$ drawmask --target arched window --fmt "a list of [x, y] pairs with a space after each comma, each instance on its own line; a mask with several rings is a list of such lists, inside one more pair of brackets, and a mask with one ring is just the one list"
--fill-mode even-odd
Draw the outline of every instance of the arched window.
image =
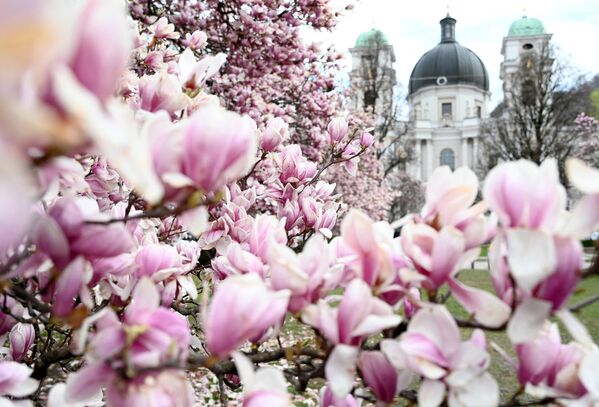
[[441, 166], [446, 165], [450, 167], [453, 171], [455, 168], [455, 154], [453, 150], [448, 148], [446, 148], [441, 151], [440, 156], [440, 164]]
[[374, 110], [376, 99], [376, 93], [371, 89], [369, 89], [365, 91], [364, 96], [364, 108], [372, 107]]

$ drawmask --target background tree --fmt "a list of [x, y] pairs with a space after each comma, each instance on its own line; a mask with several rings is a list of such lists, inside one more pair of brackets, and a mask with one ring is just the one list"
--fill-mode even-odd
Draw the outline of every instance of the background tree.
[[168, 0], [136, 0], [130, 2], [130, 7], [135, 18], [145, 24], [152, 23], [159, 17], [164, 17], [174, 25], [175, 31], [186, 34], [171, 39], [173, 46], [181, 50], [193, 44], [194, 39], [202, 32], [206, 34], [204, 51], [209, 54], [225, 53], [228, 57], [220, 75], [208, 84], [212, 93], [218, 95], [227, 108], [248, 115], [263, 126], [271, 117], [281, 117], [285, 122], [290, 123], [291, 141], [301, 143], [305, 152], [316, 159], [326, 135], [326, 126], [331, 117], [338, 115], [341, 107], [341, 94], [335, 90], [335, 79], [339, 71], [339, 62], [342, 55], [331, 48], [322, 49], [315, 43], [306, 42], [301, 30], [331, 30], [335, 25], [340, 13], [331, 3], [319, 1], [295, 1], [279, 0], [264, 2], [205, 0], [172, 1]]
[[548, 46], [538, 51], [532, 51], [523, 57], [519, 68], [509, 79], [509, 85], [505, 92], [505, 99], [493, 112], [482, 128], [484, 149], [486, 154], [482, 170], [487, 171], [501, 161], [528, 159], [539, 164], [549, 157], [558, 159], [562, 181], [565, 181], [563, 165], [567, 157], [571, 156], [581, 136], [573, 122], [580, 111], [579, 104], [583, 94], [582, 79], [577, 79], [572, 70], [561, 59], [557, 58], [554, 48]]

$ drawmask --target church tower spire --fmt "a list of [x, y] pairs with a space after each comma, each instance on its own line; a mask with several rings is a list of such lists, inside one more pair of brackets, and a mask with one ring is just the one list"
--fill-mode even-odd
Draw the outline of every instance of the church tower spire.
[[448, 42], [456, 42], [455, 35], [455, 29], [456, 19], [452, 18], [448, 13], [446, 17], [440, 20], [441, 30], [441, 43]]

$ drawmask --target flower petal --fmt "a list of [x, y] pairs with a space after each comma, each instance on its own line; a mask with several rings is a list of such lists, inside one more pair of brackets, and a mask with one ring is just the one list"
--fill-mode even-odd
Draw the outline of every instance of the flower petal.
[[337, 398], [341, 398], [350, 392], [354, 384], [356, 372], [356, 364], [359, 350], [355, 347], [339, 344], [332, 351], [327, 361], [325, 368], [325, 375], [329, 387]]

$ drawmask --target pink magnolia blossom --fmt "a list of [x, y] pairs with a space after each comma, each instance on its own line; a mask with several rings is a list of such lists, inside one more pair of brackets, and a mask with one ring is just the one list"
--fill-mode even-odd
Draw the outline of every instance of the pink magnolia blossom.
[[167, 17], [161, 17], [155, 24], [153, 28], [154, 32], [154, 39], [176, 39], [180, 37], [180, 33], [176, 32], [174, 25], [169, 23]]
[[[565, 345], [561, 343], [559, 331], [556, 324], [547, 323], [539, 335], [532, 341], [519, 344], [515, 347], [519, 359], [518, 370], [518, 379], [522, 385], [529, 383], [536, 386], [542, 383], [550, 387], [578, 396], [582, 395], [585, 391], [576, 375], [565, 374], [565, 371], [574, 368], [581, 362], [584, 352], [574, 344]], [[564, 369], [564, 374], [559, 373]]]
[[263, 406], [282, 407], [292, 406], [290, 398], [287, 392], [287, 383], [281, 371], [271, 366], [263, 367], [255, 371], [251, 362], [246, 356], [239, 352], [235, 352], [233, 356], [234, 360], [241, 383], [244, 386], [243, 407], [259, 407]]
[[345, 246], [356, 259], [350, 263], [349, 267], [370, 286], [377, 287], [390, 283], [396, 276], [394, 258], [399, 255], [397, 241], [393, 241], [393, 232], [389, 226], [382, 223], [376, 223], [365, 214], [356, 210], [350, 210], [341, 224], [341, 238]]
[[156, 112], [160, 110], [164, 110], [172, 115], [177, 112], [185, 108], [190, 102], [188, 96], [183, 93], [180, 82], [176, 77], [165, 72], [166, 71], [162, 71], [151, 75], [146, 75], [140, 78], [139, 83], [139, 108], [151, 112]]
[[202, 49], [205, 45], [207, 41], [207, 36], [204, 32], [195, 30], [193, 33], [186, 33], [185, 37], [182, 41], [183, 44], [193, 50], [198, 50]]
[[118, 0], [89, 0], [78, 20], [78, 32], [72, 34], [77, 40], [74, 51], [69, 62], [69, 66], [80, 83], [102, 101], [115, 93], [117, 82], [125, 70], [127, 64], [132, 43], [132, 37], [129, 25], [127, 21], [124, 7]]
[[348, 124], [346, 120], [341, 117], [337, 117], [330, 121], [328, 125], [327, 130], [329, 138], [329, 142], [334, 145], [340, 143], [345, 137], [348, 131]]
[[194, 185], [206, 191], [215, 191], [221, 189], [225, 184], [246, 174], [253, 164], [256, 155], [257, 137], [255, 123], [248, 117], [243, 117], [231, 112], [216, 108], [202, 108], [194, 113], [190, 118], [184, 130], [182, 166], [184, 174], [191, 179]]
[[278, 290], [283, 289], [289, 289], [291, 293], [288, 309], [292, 312], [298, 312], [308, 305], [315, 302], [337, 286], [340, 281], [342, 270], [338, 267], [333, 266], [334, 255], [322, 236], [316, 234], [307, 241], [301, 253], [297, 254], [287, 246], [279, 245], [272, 245], [270, 252], [270, 280], [273, 287]]
[[273, 216], [263, 215], [258, 215], [254, 220], [252, 228], [249, 237], [249, 248], [252, 253], [260, 258], [263, 262], [267, 262], [269, 258], [270, 247], [274, 244], [283, 245], [287, 244], [287, 236], [282, 222]]
[[483, 214], [487, 209], [486, 203], [482, 201], [475, 204], [478, 191], [478, 180], [473, 171], [466, 167], [462, 167], [452, 172], [447, 166], [437, 167], [426, 186], [426, 201], [421, 213], [422, 221], [437, 229], [447, 226], [453, 226], [462, 232], [466, 240], [466, 248], [468, 249], [479, 246], [491, 240], [496, 230], [496, 220], [494, 216], [488, 217]]
[[362, 279], [353, 279], [346, 288], [338, 308], [333, 308], [325, 300], [321, 300], [315, 305], [311, 305], [305, 308], [302, 315], [302, 320], [322, 332], [325, 338], [334, 344], [343, 344], [358, 346], [367, 336], [398, 325], [401, 321], [401, 317], [394, 314], [390, 306], [381, 300], [373, 296], [370, 288]]
[[156, 373], [147, 373], [127, 382], [123, 385], [117, 381], [107, 387], [106, 396], [106, 405], [109, 407], [121, 407], [151, 405], [159, 402], [161, 406], [168, 407], [192, 407], [194, 404], [194, 394], [193, 389], [184, 372], [175, 370], [170, 370], [166, 369]]
[[531, 162], [523, 160], [500, 164], [491, 171], [486, 179], [483, 193], [485, 201], [493, 211], [497, 213], [501, 225], [512, 228], [521, 227], [549, 232], [553, 232], [558, 224], [560, 213], [565, 209], [566, 195], [564, 187], [559, 183], [559, 179], [556, 161], [548, 159], [539, 166]]
[[358, 366], [362, 376], [366, 384], [373, 392], [376, 395], [377, 399], [386, 403], [391, 403], [395, 397], [398, 391], [398, 372], [390, 363], [382, 352], [378, 351], [362, 351], [358, 359]]
[[407, 331], [397, 340], [384, 340], [381, 345], [382, 350], [389, 360], [400, 372], [407, 370], [424, 377], [418, 393], [418, 404], [425, 407], [442, 405], [447, 390], [450, 405], [479, 406], [496, 406], [499, 401], [499, 388], [492, 376], [486, 372], [490, 362], [485, 343], [479, 339], [482, 333], [475, 334], [471, 340], [462, 343], [457, 323], [443, 306], [431, 306], [419, 310], [409, 323]]
[[22, 364], [12, 361], [0, 361], [0, 404], [8, 406], [19, 406], [18, 402], [13, 403], [8, 397], [15, 397], [19, 398], [28, 396], [38, 389], [38, 382], [30, 377], [32, 369]]
[[280, 153], [276, 157], [276, 161], [281, 171], [279, 178], [283, 184], [300, 182], [313, 177], [316, 173], [316, 164], [307, 160], [303, 155], [299, 145], [291, 145], [283, 148]]
[[101, 214], [95, 200], [81, 197], [75, 198], [60, 198], [49, 208], [48, 213], [36, 225], [33, 232], [34, 239], [40, 251], [48, 255], [58, 268], [63, 268], [73, 259], [81, 255], [88, 259], [92, 259], [116, 256], [129, 251], [132, 247], [132, 238], [122, 224], [100, 225], [86, 222], [89, 221], [96, 221], [107, 218], [106, 214]]
[[363, 132], [360, 137], [360, 145], [363, 149], [368, 148], [372, 146], [374, 142], [374, 136], [371, 134], [367, 132]]
[[31, 324], [17, 323], [11, 330], [9, 337], [11, 355], [13, 360], [19, 361], [27, 354], [35, 339], [35, 332], [34, 328]]
[[269, 152], [274, 150], [284, 141], [289, 138], [289, 129], [287, 123], [282, 119], [277, 117], [270, 120], [267, 125], [265, 129], [262, 133], [262, 137], [261, 141], [260, 146], [263, 150]]
[[250, 338], [258, 336], [272, 326], [281, 324], [286, 312], [289, 299], [289, 294], [288, 290], [270, 291], [258, 275], [251, 273], [246, 275], [231, 276], [218, 285], [206, 314], [205, 321], [206, 344], [210, 353], [220, 358], [226, 357]]
[[358, 407], [361, 405], [350, 393], [342, 397], [336, 397], [329, 387], [324, 386], [321, 390], [320, 395], [320, 407]]
[[34, 180], [31, 176], [24, 156], [13, 147], [0, 139], [0, 173], [3, 175], [0, 178], [0, 229], [6, 231], [10, 231], [10, 233], [0, 233], [0, 253], [6, 253], [10, 247], [19, 243], [27, 231], [31, 220], [34, 188]]
[[179, 79], [182, 87], [188, 90], [193, 91], [202, 87], [206, 81], [215, 75], [222, 67], [226, 60], [226, 55], [221, 53], [213, 56], [209, 55], [204, 57], [198, 61], [191, 49], [187, 49], [182, 53], [180, 54], [178, 63]]

